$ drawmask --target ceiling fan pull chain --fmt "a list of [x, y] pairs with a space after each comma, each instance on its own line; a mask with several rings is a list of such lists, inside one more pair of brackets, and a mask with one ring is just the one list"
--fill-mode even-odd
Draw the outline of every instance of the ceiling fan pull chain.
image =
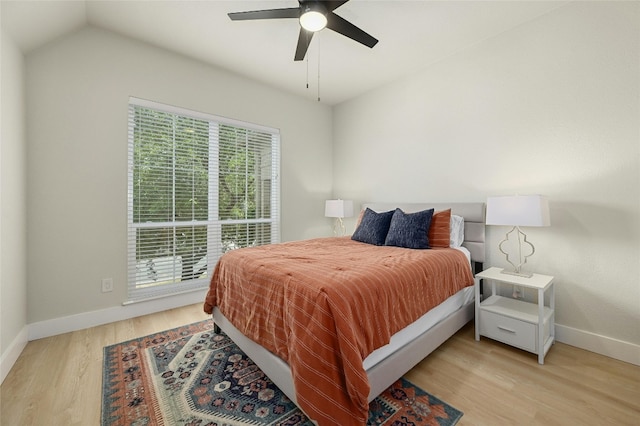
[[317, 78], [318, 79], [317, 86], [317, 101], [320, 102], [320, 38], [322, 37], [317, 37], [317, 42], [318, 62], [317, 60], [318, 65]]

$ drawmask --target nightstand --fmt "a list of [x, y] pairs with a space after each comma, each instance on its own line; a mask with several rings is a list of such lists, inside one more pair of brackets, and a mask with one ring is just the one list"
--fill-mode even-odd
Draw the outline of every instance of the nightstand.
[[[543, 364], [545, 356], [555, 339], [555, 312], [554, 277], [540, 274], [534, 274], [529, 278], [502, 273], [502, 268], [492, 267], [475, 275], [475, 339], [479, 341], [481, 335], [513, 346], [537, 354], [539, 364]], [[537, 304], [518, 299], [501, 296], [496, 292], [496, 283], [500, 283], [535, 289], [537, 293]], [[480, 281], [483, 279], [491, 282], [491, 294], [480, 301]], [[549, 292], [549, 303], [545, 306], [545, 292]]]

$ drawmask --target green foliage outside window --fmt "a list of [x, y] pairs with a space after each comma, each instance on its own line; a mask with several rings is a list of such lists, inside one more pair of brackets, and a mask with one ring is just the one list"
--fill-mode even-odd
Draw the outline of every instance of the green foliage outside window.
[[[185, 117], [141, 107], [135, 107], [133, 134], [133, 223], [139, 225], [136, 229], [136, 262], [149, 265], [147, 275], [161, 274], [153, 259], [179, 259], [182, 264], [180, 281], [202, 277], [207, 271], [208, 234], [213, 223], [220, 223], [219, 252], [231, 249], [270, 242], [271, 224], [252, 220], [271, 217], [271, 135], [222, 124], [211, 125], [208, 121]], [[209, 200], [209, 185], [217, 185], [217, 200]], [[217, 167], [217, 176], [210, 176], [210, 167]]]

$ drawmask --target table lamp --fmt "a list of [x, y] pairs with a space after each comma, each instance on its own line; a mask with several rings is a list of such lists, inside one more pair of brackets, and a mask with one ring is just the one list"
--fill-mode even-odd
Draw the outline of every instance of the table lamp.
[[345, 200], [337, 199], [335, 200], [326, 200], [325, 207], [325, 217], [329, 217], [336, 218], [333, 229], [334, 236], [345, 236], [345, 227], [342, 218], [353, 216], [353, 200]]
[[[550, 220], [548, 200], [540, 195], [530, 195], [526, 196], [517, 195], [511, 196], [491, 197], [487, 198], [486, 225], [506, 225], [514, 227], [506, 233], [505, 239], [500, 242], [499, 249], [505, 256], [508, 263], [513, 266], [513, 271], [503, 270], [503, 273], [526, 277], [532, 277], [531, 273], [523, 272], [521, 268], [535, 252], [535, 248], [532, 243], [527, 240], [527, 235], [519, 228], [530, 226], [538, 227], [545, 226], [550, 226]], [[503, 245], [509, 241], [510, 236], [517, 238], [518, 245], [517, 264], [511, 261], [508, 253], [504, 251]], [[523, 255], [523, 245], [528, 245], [531, 253]]]

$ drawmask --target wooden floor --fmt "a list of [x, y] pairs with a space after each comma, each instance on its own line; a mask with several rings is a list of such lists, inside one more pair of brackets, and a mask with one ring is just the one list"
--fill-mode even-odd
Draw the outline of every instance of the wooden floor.
[[[484, 338], [479, 343], [474, 340], [473, 323], [470, 323], [412, 370], [405, 377], [417, 385], [464, 412], [460, 425], [640, 425], [640, 367], [625, 363], [559, 343], [552, 347], [542, 366], [538, 364], [536, 355], [521, 351]], [[30, 342], [1, 386], [0, 426], [52, 425], [100, 425], [103, 346], [120, 342], [208, 318], [198, 304], [160, 313]]]

